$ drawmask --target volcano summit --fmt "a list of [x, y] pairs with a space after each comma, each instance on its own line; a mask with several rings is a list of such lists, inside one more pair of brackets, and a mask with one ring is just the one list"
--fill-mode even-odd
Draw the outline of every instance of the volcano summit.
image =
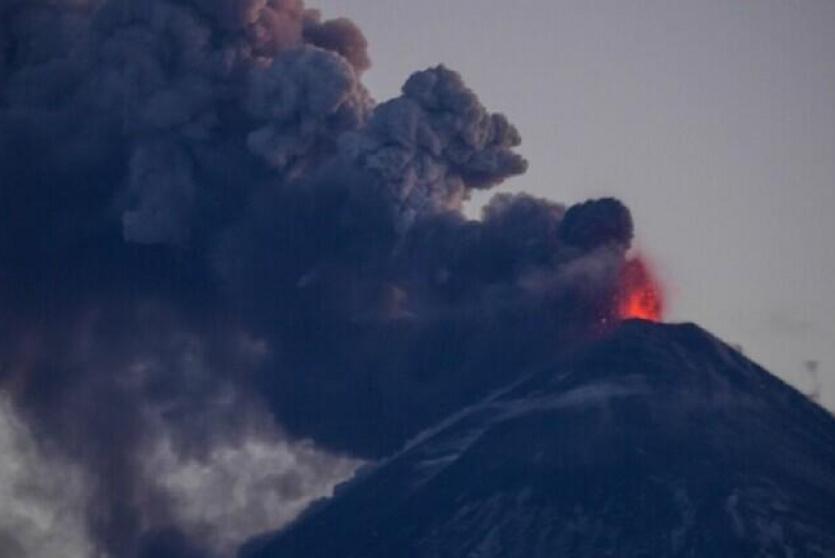
[[625, 322], [602, 339], [535, 372], [505, 390], [461, 412], [411, 442], [405, 450], [351, 482], [282, 533], [250, 542], [242, 558], [349, 558], [416, 557], [482, 558], [595, 557], [832, 557], [835, 553], [835, 422], [828, 412], [695, 325], [666, 325], [634, 320]]

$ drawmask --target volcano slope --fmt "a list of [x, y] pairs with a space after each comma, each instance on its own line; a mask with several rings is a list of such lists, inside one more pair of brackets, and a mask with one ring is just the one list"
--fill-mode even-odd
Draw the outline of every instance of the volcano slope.
[[835, 557], [835, 420], [829, 413], [713, 336], [693, 325], [665, 325], [628, 320], [596, 342], [533, 373], [477, 405], [467, 408], [410, 442], [403, 451], [344, 485], [333, 498], [318, 504], [287, 530], [251, 540], [239, 553], [244, 558], [553, 557]]

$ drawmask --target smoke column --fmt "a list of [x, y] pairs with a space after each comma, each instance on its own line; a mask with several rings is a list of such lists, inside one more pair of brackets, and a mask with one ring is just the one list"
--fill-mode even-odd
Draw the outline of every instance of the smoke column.
[[[295, 0], [1, 0], [0, 15], [0, 437], [8, 467], [0, 470], [0, 485], [11, 486], [0, 502], [0, 555], [53, 556], [62, 541], [80, 555], [106, 557], [230, 556], [241, 541], [259, 531], [278, 528], [366, 460], [384, 456], [445, 415], [467, 404], [618, 316], [619, 284], [633, 232], [629, 210], [610, 197], [568, 207], [526, 195], [496, 194], [476, 221], [460, 211], [471, 191], [493, 188], [528, 166], [515, 151], [521, 137], [504, 116], [488, 112], [458, 74], [442, 66], [416, 72], [406, 80], [400, 96], [378, 104], [360, 82], [370, 62], [363, 33], [349, 19], [327, 19]], [[39, 470], [39, 484], [24, 483], [23, 470]], [[57, 525], [57, 508], [75, 518]]]

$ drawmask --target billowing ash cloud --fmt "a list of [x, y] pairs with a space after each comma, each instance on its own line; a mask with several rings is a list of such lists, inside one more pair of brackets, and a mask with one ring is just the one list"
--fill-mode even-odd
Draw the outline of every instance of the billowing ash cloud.
[[[312, 499], [325, 495], [363, 459], [383, 457], [437, 419], [485, 394], [598, 326], [611, 315], [615, 284], [633, 233], [629, 211], [613, 198], [569, 207], [525, 195], [496, 195], [476, 221], [462, 215], [462, 204], [473, 190], [490, 188], [525, 170], [518, 133], [503, 115], [488, 112], [458, 74], [440, 65], [407, 78], [401, 96], [377, 105], [359, 80], [370, 63], [363, 34], [347, 19], [326, 20], [297, 0], [6, 0], [0, 4], [0, 389], [32, 442], [14, 463], [27, 463], [39, 455], [72, 471], [73, 486], [58, 491], [82, 511], [84, 535], [77, 544], [99, 557], [224, 556], [243, 538], [289, 520]], [[37, 556], [50, 545], [29, 542], [11, 519], [0, 525], [0, 551]]]

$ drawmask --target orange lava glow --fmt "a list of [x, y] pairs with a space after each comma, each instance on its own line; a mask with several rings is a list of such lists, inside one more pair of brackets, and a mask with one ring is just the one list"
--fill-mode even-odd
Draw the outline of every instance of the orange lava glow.
[[640, 256], [636, 256], [627, 261], [621, 273], [620, 286], [618, 297], [618, 314], [621, 319], [637, 318], [654, 321], [662, 321], [664, 310], [664, 300], [663, 291], [660, 284], [654, 276], [646, 260]]

